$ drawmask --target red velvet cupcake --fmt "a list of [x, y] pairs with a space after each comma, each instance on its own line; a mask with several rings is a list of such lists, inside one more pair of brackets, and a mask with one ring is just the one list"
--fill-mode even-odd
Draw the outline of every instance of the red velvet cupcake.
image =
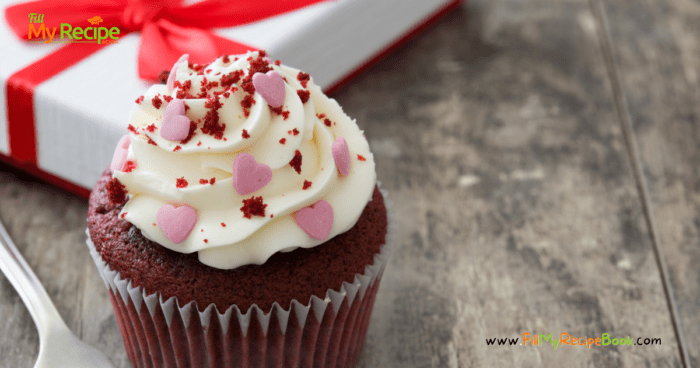
[[174, 65], [166, 85], [155, 85], [137, 101], [128, 125], [130, 133], [119, 142], [110, 168], [104, 172], [91, 194], [88, 218], [88, 247], [108, 288], [129, 357], [135, 367], [352, 367], [360, 353], [375, 297], [393, 237], [390, 206], [376, 184], [373, 157], [361, 131], [332, 99], [327, 98], [305, 73], [270, 61], [262, 51], [221, 58], [208, 65], [195, 65], [184, 56]]

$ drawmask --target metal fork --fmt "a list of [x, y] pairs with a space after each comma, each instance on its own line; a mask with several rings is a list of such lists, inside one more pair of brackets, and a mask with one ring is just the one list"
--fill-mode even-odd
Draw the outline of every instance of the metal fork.
[[17, 291], [30, 313], [37, 327], [40, 343], [39, 354], [34, 368], [113, 368], [113, 366], [103, 353], [78, 339], [70, 330], [61, 317], [38, 279], [16, 248], [5, 228], [0, 220], [0, 268]]

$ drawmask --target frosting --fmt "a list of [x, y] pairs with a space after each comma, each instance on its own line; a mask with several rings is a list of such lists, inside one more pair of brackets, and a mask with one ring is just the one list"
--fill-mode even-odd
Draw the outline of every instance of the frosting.
[[373, 193], [376, 178], [373, 157], [361, 130], [342, 110], [335, 100], [328, 98], [306, 73], [271, 61], [263, 52], [251, 52], [244, 55], [222, 57], [207, 65], [191, 64], [184, 56], [174, 66], [167, 85], [153, 85], [136, 103], [130, 118], [130, 140], [120, 142], [113, 174], [125, 187], [129, 198], [120, 216], [139, 228], [146, 237], [174, 251], [185, 253], [197, 252], [201, 262], [216, 268], [229, 269], [248, 264], [262, 264], [274, 253], [315, 246], [353, 227]]

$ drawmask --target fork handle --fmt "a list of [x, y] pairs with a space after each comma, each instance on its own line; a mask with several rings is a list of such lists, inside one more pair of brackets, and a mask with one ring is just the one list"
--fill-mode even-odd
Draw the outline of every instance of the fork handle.
[[0, 269], [14, 287], [23, 301], [34, 321], [37, 327], [40, 338], [46, 336], [52, 328], [59, 324], [65, 324], [41, 283], [17, 249], [2, 223], [0, 221]]

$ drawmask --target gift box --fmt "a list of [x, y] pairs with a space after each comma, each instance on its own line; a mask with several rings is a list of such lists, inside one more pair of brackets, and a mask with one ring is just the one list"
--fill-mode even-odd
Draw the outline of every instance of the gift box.
[[401, 43], [459, 5], [462, 0], [343, 0], [331, 1], [309, 0], [255, 0], [239, 1], [205, 0], [183, 5], [170, 1], [121, 0], [105, 5], [83, 0], [64, 2], [46, 0], [28, 3], [0, 1], [5, 12], [0, 22], [0, 80], [4, 88], [0, 91], [0, 140], [0, 159], [46, 180], [53, 184], [85, 197], [111, 159], [114, 148], [123, 134], [135, 99], [146, 91], [161, 70], [168, 70], [181, 54], [188, 53], [191, 61], [199, 63], [209, 62], [219, 55], [241, 53], [251, 50], [266, 50], [269, 56], [308, 73], [327, 93], [331, 93]]

